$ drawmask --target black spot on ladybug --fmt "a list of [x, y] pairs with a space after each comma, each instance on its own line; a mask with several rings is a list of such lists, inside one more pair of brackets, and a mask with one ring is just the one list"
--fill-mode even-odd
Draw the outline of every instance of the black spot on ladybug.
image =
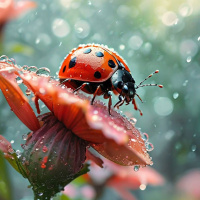
[[102, 78], [101, 77], [101, 73], [98, 71], [97, 70], [94, 74], [94, 77], [98, 79]]
[[115, 68], [115, 64], [113, 60], [109, 60], [108, 63], [109, 67], [114, 68]]
[[86, 54], [87, 54], [91, 52], [92, 50], [89, 48], [86, 49], [82, 52]]
[[94, 53], [97, 55], [95, 56], [99, 57], [103, 57], [104, 55], [102, 52], [98, 51]]
[[63, 73], [64, 73], [66, 69], [66, 64], [63, 69]]
[[76, 62], [76, 57], [75, 57], [71, 59], [69, 63], [69, 68], [71, 68], [75, 66]]

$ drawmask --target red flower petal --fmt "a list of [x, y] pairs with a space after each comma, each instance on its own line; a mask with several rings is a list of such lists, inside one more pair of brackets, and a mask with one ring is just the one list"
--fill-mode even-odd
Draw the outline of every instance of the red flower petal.
[[8, 158], [12, 158], [12, 156], [10, 155], [13, 151], [14, 152], [12, 148], [11, 143], [6, 140], [1, 134], [0, 136], [0, 151], [1, 151], [5, 154], [3, 155], [10, 157]]
[[14, 73], [15, 69], [11, 67], [7, 64], [0, 62], [0, 88], [2, 91], [6, 99], [12, 110], [23, 123], [31, 130], [37, 130], [40, 126], [38, 120], [35, 115], [34, 112], [28, 102], [28, 100], [23, 93], [18, 85], [16, 81], [16, 77], [17, 77]]

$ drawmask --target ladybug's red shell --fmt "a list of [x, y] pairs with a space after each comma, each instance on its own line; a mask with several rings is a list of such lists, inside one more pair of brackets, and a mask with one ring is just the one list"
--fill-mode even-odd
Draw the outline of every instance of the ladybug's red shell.
[[124, 66], [126, 70], [130, 72], [129, 68], [128, 67], [122, 58], [114, 52], [103, 46], [99, 45], [92, 44], [90, 45], [80, 46], [76, 49], [73, 50], [65, 59], [60, 69], [59, 74], [59, 78], [62, 79], [69, 79], [82, 81], [87, 82], [103, 82], [109, 79], [118, 68], [118, 65], [120, 61]]

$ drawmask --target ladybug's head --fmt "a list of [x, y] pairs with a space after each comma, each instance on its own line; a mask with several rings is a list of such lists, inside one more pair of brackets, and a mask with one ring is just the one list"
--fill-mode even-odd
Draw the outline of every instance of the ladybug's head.
[[135, 83], [131, 82], [126, 82], [128, 83], [124, 83], [122, 88], [121, 90], [121, 94], [124, 98], [125, 96], [125, 100], [128, 104], [134, 97], [136, 92], [135, 87]]
[[134, 98], [136, 94], [136, 96], [142, 101], [142, 100], [138, 94], [136, 92], [137, 89], [141, 87], [148, 86], [157, 86], [161, 88], [163, 87], [162, 85], [154, 84], [147, 84], [143, 85], [143, 82], [147, 80], [148, 78], [152, 77], [152, 75], [159, 72], [158, 70], [151, 74], [136, 86], [135, 83], [135, 81], [129, 72], [124, 69], [119, 69], [112, 75], [111, 80], [112, 84], [115, 90], [120, 94], [119, 97], [119, 102], [114, 106], [118, 107], [122, 105], [125, 101], [128, 104], [132, 101], [133, 104], [135, 109], [140, 111], [141, 116], [142, 114], [142, 112], [138, 109]]
[[131, 75], [127, 70], [123, 69], [119, 69], [112, 75], [111, 79], [112, 85], [113, 85], [115, 90], [124, 98], [125, 102], [129, 103], [134, 97], [135, 95], [135, 81]]

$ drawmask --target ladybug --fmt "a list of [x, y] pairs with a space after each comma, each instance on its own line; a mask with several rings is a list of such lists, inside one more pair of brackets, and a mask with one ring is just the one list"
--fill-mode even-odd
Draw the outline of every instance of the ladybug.
[[130, 70], [127, 65], [125, 61], [115, 52], [111, 50], [105, 46], [96, 44], [88, 44], [86, 45], [81, 45], [77, 48], [72, 50], [67, 56], [64, 60], [62, 64], [58, 75], [61, 83], [66, 85], [68, 87], [74, 89], [74, 92], [81, 90], [89, 94], [94, 94], [90, 104], [93, 104], [94, 100], [97, 95], [103, 95], [104, 99], [109, 99], [108, 108], [110, 115], [110, 110], [112, 103], [112, 92], [119, 97], [119, 101], [113, 106], [118, 108], [126, 102], [128, 105], [131, 101], [135, 110], [139, 110], [142, 116], [141, 110], [137, 107], [135, 100], [135, 95], [142, 101], [136, 91], [139, 87], [150, 86], [159, 86], [160, 88], [164, 87], [162, 85], [154, 84], [149, 84], [143, 85], [141, 84], [154, 74], [160, 72], [157, 70], [151, 74], [138, 85], [135, 84], [135, 81], [131, 74]]

